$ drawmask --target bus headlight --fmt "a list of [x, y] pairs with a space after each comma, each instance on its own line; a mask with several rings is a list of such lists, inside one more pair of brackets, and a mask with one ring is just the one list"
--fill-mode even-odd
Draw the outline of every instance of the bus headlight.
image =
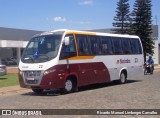
[[46, 74], [52, 73], [56, 71], [56, 69], [48, 69], [50, 70], [46, 70], [43, 75], [48, 75]]
[[19, 68], [19, 73], [22, 77], [23, 73]]

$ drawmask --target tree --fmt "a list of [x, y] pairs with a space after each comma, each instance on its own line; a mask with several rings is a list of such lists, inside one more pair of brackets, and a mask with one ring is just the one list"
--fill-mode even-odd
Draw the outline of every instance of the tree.
[[151, 1], [152, 0], [136, 0], [135, 2], [133, 11], [131, 17], [132, 15], [132, 25], [131, 29], [132, 33], [138, 35], [140, 38], [142, 42], [144, 54], [144, 61], [146, 61], [146, 55], [147, 53], [152, 55], [153, 53], [154, 55], [154, 50], [153, 52], [154, 47], [154, 43], [151, 37], [152, 31], [152, 22], [151, 17], [152, 19], [151, 10], [151, 6], [152, 8]]
[[130, 14], [129, 7], [130, 7], [128, 1], [129, 0], [119, 0], [119, 2], [117, 2], [116, 15], [114, 18], [113, 26], [116, 28], [112, 29], [115, 33], [121, 34], [125, 34], [129, 33], [130, 25], [130, 21], [129, 12]]

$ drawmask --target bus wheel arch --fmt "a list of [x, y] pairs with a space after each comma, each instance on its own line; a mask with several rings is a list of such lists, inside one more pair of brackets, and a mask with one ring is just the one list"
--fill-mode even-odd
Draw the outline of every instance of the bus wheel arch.
[[127, 79], [127, 70], [126, 69], [122, 69], [120, 73], [119, 79], [119, 83], [122, 84], [126, 83]]
[[69, 93], [77, 91], [77, 77], [74, 75], [71, 75], [67, 76], [64, 84], [63, 93]]

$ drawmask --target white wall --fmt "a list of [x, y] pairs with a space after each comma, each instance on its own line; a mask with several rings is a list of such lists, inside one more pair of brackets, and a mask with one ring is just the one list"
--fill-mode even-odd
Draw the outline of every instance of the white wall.
[[159, 64], [159, 59], [160, 61], [159, 56], [160, 51], [159, 53], [159, 51], [158, 40], [154, 40], [155, 44], [154, 48], [155, 46], [154, 51], [154, 55], [153, 56], [154, 62], [155, 64]]

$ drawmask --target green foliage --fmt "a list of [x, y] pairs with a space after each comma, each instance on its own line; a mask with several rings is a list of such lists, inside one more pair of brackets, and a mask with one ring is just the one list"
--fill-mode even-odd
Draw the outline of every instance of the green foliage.
[[119, 0], [119, 2], [117, 2], [116, 16], [114, 18], [113, 26], [116, 28], [112, 29], [115, 33], [121, 34], [125, 34], [129, 33], [130, 25], [131, 25], [130, 22], [129, 11], [130, 13], [129, 8], [130, 7], [128, 1], [129, 0]]
[[132, 21], [132, 25], [131, 30], [132, 34], [134, 34], [139, 36], [142, 42], [144, 53], [144, 57], [146, 57], [146, 53], [152, 54], [154, 53], [153, 48], [154, 50], [154, 43], [152, 37], [151, 39], [152, 29], [152, 22], [151, 18], [152, 18], [151, 8], [152, 4], [151, 6], [151, 0], [136, 0], [135, 2], [133, 11], [131, 15]]
[[9, 86], [18, 85], [19, 83], [18, 78], [18, 74], [6, 74], [8, 75], [0, 76], [0, 87], [5, 87]]
[[112, 30], [116, 33], [122, 34], [126, 33], [130, 34], [137, 35], [139, 36], [142, 42], [144, 53], [144, 58], [146, 58], [146, 55], [147, 53], [153, 55], [154, 53], [154, 42], [152, 38], [151, 39], [152, 29], [152, 14], [151, 9], [152, 5], [151, 4], [151, 0], [135, 0], [134, 9], [133, 7], [133, 11], [130, 15], [129, 11], [129, 7], [128, 0], [119, 0], [119, 2], [117, 2], [116, 16], [114, 18], [113, 26], [116, 27]]

